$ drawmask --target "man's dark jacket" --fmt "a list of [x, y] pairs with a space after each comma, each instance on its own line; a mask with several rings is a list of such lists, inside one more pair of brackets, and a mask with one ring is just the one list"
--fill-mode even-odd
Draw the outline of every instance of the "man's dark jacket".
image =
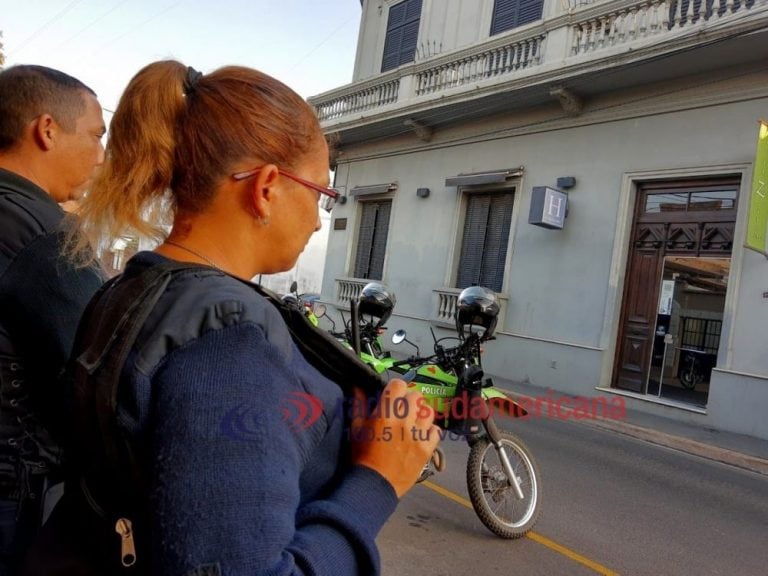
[[28, 180], [14, 173], [0, 169], [0, 500], [38, 499], [42, 495], [31, 493], [40, 484], [32, 481], [33, 477], [55, 473], [59, 463], [58, 428], [65, 415], [66, 397], [57, 380], [71, 349], [80, 317], [87, 303], [104, 280], [95, 268], [76, 268], [61, 255], [65, 212], [46, 192]]

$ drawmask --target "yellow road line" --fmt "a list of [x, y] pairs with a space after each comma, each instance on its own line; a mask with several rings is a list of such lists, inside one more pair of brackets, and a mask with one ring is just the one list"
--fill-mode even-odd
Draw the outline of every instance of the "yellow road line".
[[[600, 564], [536, 532], [531, 531], [526, 534], [528, 538], [563, 555], [572, 560], [583, 565], [597, 573], [603, 576], [620, 576], [615, 572]], [[425, 481], [420, 484], [453, 501], [470, 509], [473, 509], [471, 502], [447, 489], [429, 481]]]

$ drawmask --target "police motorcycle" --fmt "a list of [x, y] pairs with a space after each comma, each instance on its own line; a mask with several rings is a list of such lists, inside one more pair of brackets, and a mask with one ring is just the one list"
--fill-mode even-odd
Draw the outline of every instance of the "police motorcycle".
[[[318, 311], [313, 310], [309, 303], [303, 301], [297, 291], [297, 282], [293, 281], [290, 286], [289, 292], [282, 296], [282, 301], [286, 304], [300, 310], [311, 324], [316, 327], [319, 325], [319, 317], [325, 313], [325, 308], [323, 305]], [[316, 313], [320, 311], [320, 315]]]
[[[436, 413], [435, 423], [440, 426], [443, 438], [466, 440], [470, 449], [466, 472], [468, 492], [475, 512], [486, 527], [499, 537], [511, 539], [522, 537], [531, 530], [539, 516], [542, 496], [541, 477], [538, 465], [526, 445], [513, 434], [499, 429], [494, 418], [499, 413], [511, 417], [525, 416], [525, 410], [494, 386], [491, 378], [484, 378], [481, 361], [482, 345], [493, 339], [499, 308], [497, 296], [487, 288], [474, 286], [462, 291], [457, 301], [456, 322], [457, 336], [437, 339], [433, 330], [434, 354], [420, 357], [418, 347], [408, 341], [404, 330], [398, 330], [392, 337], [393, 344], [409, 343], [416, 348], [416, 354], [399, 361], [383, 350], [380, 339], [384, 323], [390, 318], [395, 302], [394, 294], [378, 283], [370, 283], [363, 288], [358, 299], [360, 334], [359, 357], [378, 372], [406, 380], [411, 388], [418, 390]], [[445, 467], [445, 457], [439, 448], [418, 481], [424, 480]], [[342, 335], [349, 337], [348, 328]]]

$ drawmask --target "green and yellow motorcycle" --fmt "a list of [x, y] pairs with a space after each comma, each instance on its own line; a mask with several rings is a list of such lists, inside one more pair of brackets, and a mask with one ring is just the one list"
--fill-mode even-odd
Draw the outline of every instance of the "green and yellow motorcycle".
[[[468, 492], [475, 512], [488, 529], [502, 538], [519, 538], [529, 532], [539, 517], [542, 498], [541, 476], [539, 468], [528, 447], [516, 436], [497, 427], [496, 417], [519, 417], [527, 414], [524, 409], [495, 386], [490, 378], [485, 378], [482, 369], [482, 345], [493, 339], [499, 307], [495, 294], [486, 288], [470, 286], [459, 295], [456, 316], [457, 336], [437, 339], [433, 331], [434, 354], [420, 357], [418, 346], [408, 341], [406, 331], [398, 330], [392, 335], [392, 344], [397, 345], [407, 342], [416, 348], [416, 354], [399, 361], [382, 347], [383, 321], [389, 318], [395, 299], [390, 293], [389, 311], [359, 303], [359, 356], [378, 373], [406, 380], [410, 386], [421, 393], [427, 402], [436, 412], [436, 422], [442, 429], [445, 440], [463, 440], [470, 448], [466, 472]], [[438, 451], [422, 473], [421, 481], [444, 468], [445, 460], [442, 451]], [[352, 338], [351, 321], [345, 322], [345, 332], [332, 334], [349, 342]], [[378, 302], [388, 300], [379, 295]]]

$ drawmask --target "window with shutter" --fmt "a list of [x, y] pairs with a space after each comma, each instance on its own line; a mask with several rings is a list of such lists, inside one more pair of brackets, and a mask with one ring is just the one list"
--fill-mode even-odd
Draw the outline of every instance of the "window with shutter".
[[513, 192], [470, 194], [467, 198], [467, 210], [464, 226], [456, 286], [462, 288], [473, 285], [481, 285], [498, 292], [502, 290], [514, 195]]
[[391, 200], [360, 202], [362, 211], [359, 230], [354, 271], [354, 278], [382, 280], [391, 207]]
[[405, 0], [390, 8], [387, 27], [381, 71], [384, 72], [414, 60], [417, 43], [422, 4], [422, 0]]
[[495, 0], [490, 35], [494, 35], [514, 28], [541, 19], [543, 10], [544, 0]]

